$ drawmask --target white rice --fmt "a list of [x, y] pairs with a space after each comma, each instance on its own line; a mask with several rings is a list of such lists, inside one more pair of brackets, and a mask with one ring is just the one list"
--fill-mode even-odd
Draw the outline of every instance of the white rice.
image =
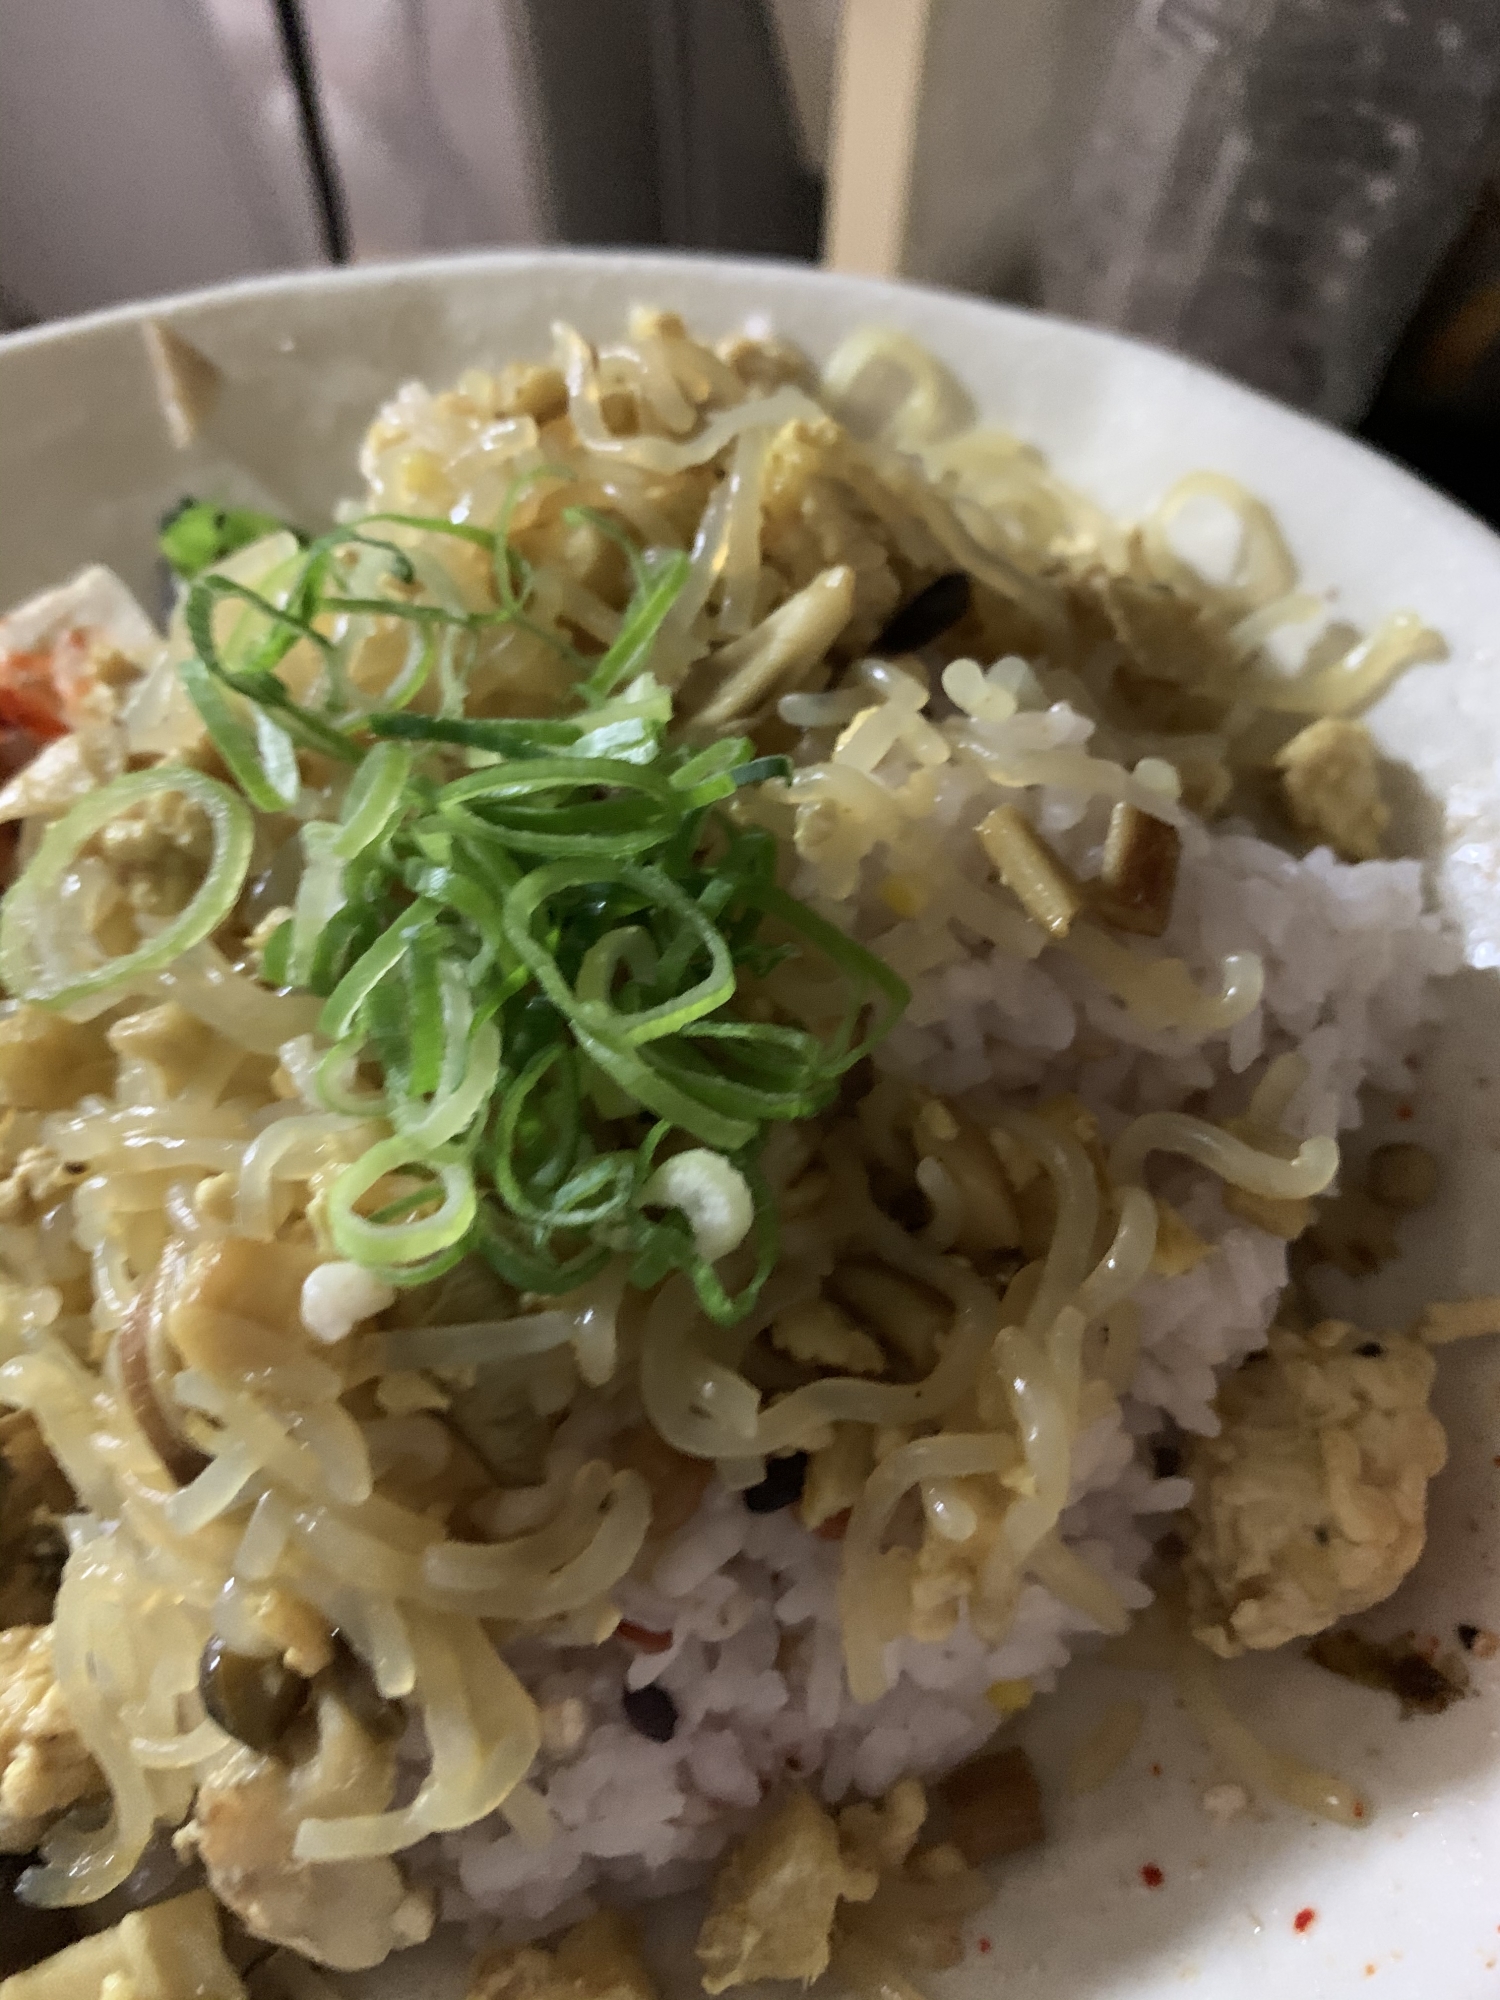
[[[624, 1901], [686, 1887], [749, 1822], [766, 1788], [791, 1773], [810, 1773], [826, 1800], [883, 1792], [901, 1774], [937, 1774], [978, 1751], [997, 1723], [984, 1692], [997, 1680], [1025, 1680], [1046, 1691], [1092, 1625], [1036, 1584], [1027, 1584], [1004, 1644], [985, 1644], [963, 1623], [941, 1644], [903, 1640], [890, 1647], [891, 1690], [874, 1706], [856, 1707], [845, 1692], [835, 1598], [839, 1545], [809, 1536], [791, 1510], [755, 1517], [739, 1497], [714, 1486], [695, 1517], [662, 1551], [648, 1580], [629, 1580], [617, 1593], [624, 1617], [673, 1639], [669, 1650], [650, 1655], [619, 1641], [584, 1653], [527, 1644], [513, 1658], [540, 1703], [582, 1702], [589, 1726], [572, 1754], [546, 1757], [534, 1780], [558, 1823], [554, 1841], [534, 1849], [496, 1820], [475, 1825], [441, 1842], [447, 1916], [500, 1918], [502, 1936], [535, 1936], [604, 1899]], [[1455, 968], [1457, 947], [1424, 908], [1420, 867], [1409, 860], [1345, 866], [1322, 849], [1300, 860], [1235, 828], [1189, 831], [1168, 945], [1204, 974], [1228, 950], [1257, 950], [1265, 960], [1265, 995], [1246, 1021], [1204, 1042], [1144, 1030], [1060, 953], [1026, 965], [970, 940], [914, 982], [913, 1007], [884, 1052], [887, 1065], [982, 1112], [1004, 1090], [1076, 1091], [1111, 1133], [1127, 1114], [1205, 1093], [1214, 1112], [1242, 1110], [1262, 1057], [1295, 1048], [1308, 1068], [1287, 1122], [1298, 1134], [1358, 1124], [1361, 1087], [1408, 1088], [1407, 1057], [1432, 1010], [1432, 978]], [[1137, 1444], [1168, 1421], [1211, 1432], [1216, 1377], [1263, 1343], [1287, 1269], [1284, 1243], [1227, 1215], [1209, 1184], [1184, 1179], [1183, 1213], [1215, 1249], [1189, 1274], [1142, 1284], [1140, 1361], [1121, 1409], [1080, 1437], [1064, 1536], [1137, 1608], [1150, 1598], [1139, 1578], [1161, 1515], [1184, 1504], [1187, 1481], [1153, 1478]], [[656, 1680], [674, 1696], [680, 1722], [670, 1743], [647, 1742], [622, 1716], [622, 1693]], [[1097, 813], [1043, 795], [1039, 818], [1074, 855], [1102, 836]], [[939, 810], [952, 828], [972, 823], [994, 790], [949, 766]], [[876, 865], [865, 861], [860, 909], [873, 913]], [[881, 949], [903, 940], [885, 912]]]

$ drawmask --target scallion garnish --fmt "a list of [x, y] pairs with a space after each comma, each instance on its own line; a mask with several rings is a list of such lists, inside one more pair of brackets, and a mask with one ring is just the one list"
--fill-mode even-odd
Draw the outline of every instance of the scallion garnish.
[[[657, 635], [688, 574], [681, 551], [640, 551], [614, 523], [575, 509], [626, 545], [635, 587], [614, 642], [591, 662], [530, 617], [531, 571], [507, 540], [516, 487], [495, 531], [416, 516], [376, 515], [307, 543], [262, 589], [209, 570], [190, 584], [182, 616], [196, 654], [183, 665], [183, 683], [238, 790], [261, 812], [302, 818], [303, 872], [291, 915], [262, 947], [262, 977], [324, 998], [318, 1090], [329, 1109], [384, 1121], [390, 1130], [332, 1185], [325, 1212], [336, 1250], [401, 1285], [425, 1281], [472, 1253], [527, 1293], [563, 1293], [619, 1256], [642, 1287], [684, 1270], [709, 1314], [726, 1323], [747, 1311], [776, 1259], [776, 1219], [754, 1164], [769, 1127], [824, 1110], [845, 1073], [896, 1020], [907, 990], [881, 962], [777, 886], [775, 842], [722, 809], [738, 790], [791, 770], [741, 737], [693, 747], [671, 740], [672, 698], [649, 671]], [[12, 993], [61, 1007], [158, 968], [229, 916], [247, 868], [252, 818], [234, 790], [196, 772], [161, 767], [95, 793], [53, 829], [4, 906], [0, 966]], [[47, 952], [41, 900], [110, 817], [170, 785], [201, 804], [215, 830], [214, 862], [190, 907], [138, 953], [61, 970]], [[534, 719], [466, 714], [465, 680], [484, 629], [509, 624], [540, 633], [573, 673], [572, 712]], [[741, 988], [792, 954], [815, 955], [843, 981], [845, 1016], [832, 1037], [744, 1012]], [[383, 618], [407, 621], [415, 643], [384, 700], [359, 695], [346, 668], [348, 636]], [[467, 611], [432, 557], [374, 530], [446, 535], [485, 551], [494, 588], [493, 608]], [[753, 1212], [754, 1268], [732, 1294], [717, 1270]], [[437, 661], [437, 714], [411, 709]], [[343, 796], [336, 819], [313, 813], [330, 785]], [[280, 670], [297, 648], [296, 695]], [[327, 760], [309, 777], [298, 751]]]

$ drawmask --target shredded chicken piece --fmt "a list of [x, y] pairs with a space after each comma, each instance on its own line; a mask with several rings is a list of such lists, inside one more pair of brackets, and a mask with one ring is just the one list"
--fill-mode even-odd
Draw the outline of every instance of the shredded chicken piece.
[[[900, 571], [896, 538], [850, 480], [854, 448], [832, 419], [791, 422], [773, 438], [767, 454], [763, 485], [762, 547], [764, 560], [786, 580], [789, 591], [799, 590], [832, 564], [848, 565], [854, 576], [852, 611], [840, 645], [849, 656], [856, 656], [872, 643], [906, 593]], [[928, 563], [932, 576], [950, 566], [934, 543]]]
[[817, 1367], [830, 1368], [857, 1375], [878, 1375], [885, 1371], [886, 1358], [877, 1341], [861, 1330], [832, 1302], [821, 1297], [792, 1308], [778, 1316], [771, 1329], [771, 1344], [793, 1359]]
[[152, 1066], [160, 1086], [169, 1096], [179, 1093], [203, 1068], [215, 1051], [229, 1048], [208, 1026], [175, 1002], [170, 1001], [129, 1014], [107, 1031], [108, 1046], [120, 1057]]
[[927, 1815], [927, 1800], [921, 1783], [913, 1778], [899, 1781], [881, 1802], [858, 1802], [841, 1810], [837, 1818], [840, 1841], [847, 1858], [858, 1866], [878, 1873], [898, 1869], [908, 1860]]
[[95, 1023], [77, 1024], [40, 1008], [25, 1003], [7, 1005], [0, 1014], [0, 1103], [21, 1110], [44, 1111], [65, 1109], [90, 1092], [109, 1092], [113, 1087], [115, 1063], [101, 1030]]
[[18, 1411], [0, 1415], [0, 1628], [45, 1624], [50, 1617], [65, 1546], [57, 1520], [75, 1505], [72, 1489], [54, 1461], [31, 1414]]
[[409, 1888], [394, 1861], [382, 1858], [308, 1865], [294, 1860], [293, 1845], [299, 1823], [308, 1816], [345, 1816], [386, 1810], [396, 1783], [394, 1747], [371, 1736], [330, 1692], [321, 1689], [316, 1696], [316, 1741], [303, 1743], [300, 1761], [289, 1737], [286, 1761], [238, 1747], [200, 1785], [192, 1818], [176, 1839], [180, 1852], [196, 1847], [214, 1893], [252, 1934], [290, 1947], [337, 1970], [357, 1970], [380, 1964], [390, 1952], [420, 1942], [429, 1935], [435, 1915], [429, 1894]]
[[266, 1242], [232, 1236], [198, 1248], [189, 1259], [167, 1308], [166, 1323], [169, 1337], [185, 1363], [231, 1378], [295, 1360], [307, 1352], [309, 1343], [300, 1318], [302, 1286], [319, 1260], [315, 1248], [280, 1241]]
[[1306, 726], [1278, 753], [1275, 762], [1290, 817], [1298, 830], [1314, 841], [1326, 841], [1342, 859], [1353, 862], [1378, 858], [1390, 814], [1380, 790], [1378, 763], [1373, 739], [1363, 723], [1325, 716]]
[[920, 1848], [915, 1844], [929, 1812], [922, 1784], [910, 1778], [898, 1783], [881, 1803], [852, 1805], [839, 1814], [840, 1837], [847, 1857], [877, 1873], [879, 1885], [875, 1897], [858, 1905], [846, 1902], [836, 1914], [834, 1934], [834, 1970], [854, 1977], [860, 1991], [868, 1985], [859, 1968], [877, 1971], [880, 1990], [888, 1993], [899, 1982], [903, 1965], [939, 1969], [956, 1966], [963, 1956], [963, 1921], [985, 1900], [985, 1887], [957, 1846], [950, 1844]]
[[773, 1815], [752, 1831], [721, 1866], [713, 1885], [711, 1908], [700, 1930], [696, 1948], [705, 1992], [719, 1994], [731, 1986], [765, 1978], [799, 1979], [806, 1984], [828, 1969], [834, 1920], [840, 1900], [865, 1901], [876, 1893], [877, 1872], [844, 1857], [836, 1824], [805, 1791], [799, 1790]]
[[1327, 1321], [1305, 1334], [1274, 1327], [1267, 1351], [1250, 1357], [1223, 1385], [1217, 1400], [1221, 1434], [1195, 1442], [1185, 1469], [1195, 1484], [1185, 1568], [1194, 1635], [1223, 1658], [1316, 1633], [1340, 1618], [1384, 1600], [1409, 1571], [1424, 1545], [1426, 1484], [1446, 1460], [1443, 1427], [1426, 1407], [1436, 1364], [1420, 1339], [1400, 1334], [1366, 1335], [1347, 1323]]
[[552, 1948], [529, 1945], [493, 1951], [478, 1959], [471, 1974], [466, 2000], [657, 2000], [657, 1988], [643, 1961], [634, 1927], [620, 1912], [606, 1909], [570, 1928]]
[[104, 1779], [75, 1730], [53, 1668], [51, 1627], [22, 1625], [0, 1632], [0, 1853], [30, 1852], [49, 1824], [74, 1803], [102, 1792]]
[[1154, 1274], [1162, 1276], [1179, 1276], [1191, 1271], [1211, 1253], [1212, 1247], [1170, 1203], [1158, 1198], [1156, 1202], [1157, 1220], [1157, 1236], [1150, 1267]]

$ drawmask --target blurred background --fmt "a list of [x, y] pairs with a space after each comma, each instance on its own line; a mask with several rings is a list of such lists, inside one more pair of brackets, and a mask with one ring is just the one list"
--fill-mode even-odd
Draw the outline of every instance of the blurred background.
[[664, 246], [794, 258], [944, 284], [1130, 330], [1199, 358], [1373, 441], [1500, 524], [1500, 0], [4, 0], [0, 8], [0, 318], [10, 327], [266, 270], [514, 243]]

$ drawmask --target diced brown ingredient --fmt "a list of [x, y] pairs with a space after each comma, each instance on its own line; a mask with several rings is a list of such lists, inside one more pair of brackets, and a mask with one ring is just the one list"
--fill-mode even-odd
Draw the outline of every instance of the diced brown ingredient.
[[1394, 1694], [1400, 1702], [1403, 1716], [1419, 1713], [1438, 1715], [1467, 1692], [1468, 1677], [1460, 1659], [1448, 1663], [1432, 1659], [1416, 1648], [1411, 1632], [1387, 1643], [1373, 1641], [1354, 1631], [1343, 1628], [1320, 1633], [1306, 1649], [1308, 1658], [1329, 1671], [1373, 1689]]
[[70, 1806], [103, 1790], [102, 1776], [75, 1729], [53, 1670], [51, 1626], [16, 1626], [0, 1633], [0, 1852], [24, 1853], [33, 1848], [48, 1825]]
[[1162, 1276], [1179, 1276], [1194, 1269], [1213, 1249], [1171, 1204], [1157, 1198], [1157, 1236], [1150, 1267], [1154, 1274]]
[[999, 876], [1031, 917], [1054, 937], [1065, 937], [1085, 904], [1081, 891], [1061, 862], [1015, 806], [1001, 806], [994, 809], [979, 825], [978, 837]]
[[1425, 1309], [1417, 1328], [1418, 1336], [1430, 1346], [1444, 1345], [1457, 1340], [1500, 1333], [1500, 1296], [1481, 1296], [1464, 1300], [1434, 1302]]
[[1181, 852], [1180, 836], [1174, 826], [1122, 800], [1112, 811], [1101, 864], [1099, 912], [1114, 928], [1152, 937], [1162, 936], [1171, 917]]
[[696, 1948], [705, 1992], [719, 1994], [731, 1986], [763, 1978], [797, 1979], [806, 1984], [827, 1970], [834, 1918], [840, 1900], [865, 1901], [876, 1893], [876, 1872], [845, 1860], [834, 1821], [801, 1789], [736, 1848], [715, 1877], [710, 1910], [702, 1926]]
[[1014, 1745], [966, 1763], [935, 1787], [950, 1816], [952, 1842], [972, 1867], [1038, 1844], [1045, 1836], [1039, 1781], [1024, 1750]]
[[886, 1368], [886, 1356], [877, 1341], [861, 1330], [827, 1298], [818, 1298], [791, 1308], [778, 1316], [771, 1329], [771, 1343], [786, 1355], [807, 1365], [867, 1376], [880, 1375]]
[[610, 1445], [610, 1458], [618, 1470], [634, 1470], [645, 1480], [651, 1495], [650, 1537], [654, 1541], [667, 1538], [687, 1524], [697, 1510], [714, 1472], [709, 1461], [692, 1458], [673, 1449], [649, 1423], [635, 1426], [617, 1435]]
[[642, 1958], [634, 1926], [618, 1911], [605, 1909], [573, 1927], [552, 1948], [530, 1945], [495, 1950], [480, 1957], [472, 1970], [466, 2000], [657, 2000], [657, 1988]]
[[246, 1989], [223, 1952], [217, 1907], [208, 1891], [199, 1889], [126, 1915], [116, 1926], [76, 1942], [51, 1958], [0, 1983], [0, 2000], [245, 2000]]
[[1352, 862], [1377, 858], [1390, 815], [1381, 793], [1374, 741], [1364, 724], [1326, 716], [1303, 728], [1277, 755], [1275, 760], [1290, 817], [1297, 829], [1310, 839], [1327, 842], [1344, 859]]
[[1342, 1322], [1326, 1321], [1304, 1334], [1273, 1327], [1268, 1350], [1251, 1358], [1226, 1380], [1218, 1395], [1219, 1436], [1194, 1440], [1186, 1470], [1194, 1485], [1185, 1568], [1194, 1635], [1223, 1658], [1308, 1636], [1387, 1597], [1410, 1569], [1424, 1545], [1426, 1485], [1447, 1457], [1443, 1427], [1426, 1407], [1436, 1366], [1422, 1342], [1405, 1334], [1370, 1336]]
[[192, 1819], [177, 1839], [180, 1849], [197, 1848], [214, 1893], [252, 1934], [292, 1948], [336, 1969], [357, 1970], [379, 1964], [390, 1952], [421, 1941], [429, 1934], [434, 1916], [428, 1895], [408, 1888], [395, 1863], [383, 1858], [306, 1865], [294, 1859], [293, 1842], [303, 1818], [381, 1812], [389, 1806], [395, 1783], [395, 1745], [375, 1740], [331, 1693], [319, 1689], [315, 1725], [300, 1757], [271, 1758], [241, 1747], [228, 1755], [200, 1785]]
[[68, 1108], [83, 1094], [112, 1090], [115, 1064], [102, 1031], [94, 1023], [76, 1024], [29, 1004], [19, 1003], [0, 1013], [0, 1103], [22, 1110], [48, 1111]]
[[313, 1246], [230, 1237], [199, 1249], [189, 1258], [166, 1307], [167, 1334], [185, 1363], [231, 1377], [292, 1361], [306, 1349], [300, 1314], [301, 1287], [320, 1258]]
[[1305, 1246], [1310, 1258], [1331, 1264], [1349, 1276], [1366, 1276], [1374, 1273], [1397, 1256], [1396, 1216], [1391, 1208], [1355, 1186], [1316, 1203]]
[[1376, 1148], [1369, 1157], [1366, 1181], [1369, 1194], [1387, 1207], [1403, 1211], [1419, 1210], [1429, 1204], [1436, 1194], [1439, 1177], [1438, 1162], [1426, 1147], [1410, 1142], [1394, 1142]]
[[41, 1625], [49, 1619], [65, 1548], [57, 1521], [75, 1505], [72, 1490], [48, 1450], [32, 1415], [18, 1411], [0, 1415], [0, 1629], [26, 1624]]

